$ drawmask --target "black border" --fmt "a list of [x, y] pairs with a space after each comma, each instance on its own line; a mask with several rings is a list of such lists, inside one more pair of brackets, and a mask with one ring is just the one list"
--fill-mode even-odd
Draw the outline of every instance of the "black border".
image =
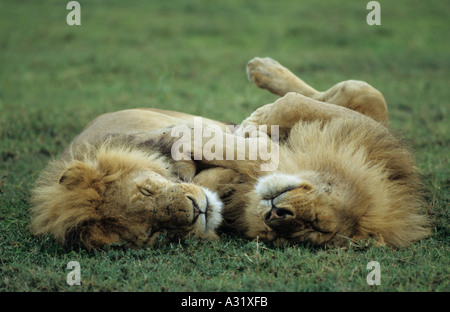
[[[133, 309], [138, 307], [147, 311], [183, 311], [187, 310], [194, 311], [239, 311], [243, 310], [264, 311], [303, 310], [312, 308], [321, 310], [328, 309], [351, 309], [366, 310], [381, 309], [381, 311], [397, 306], [402, 308], [417, 307], [421, 304], [427, 304], [431, 302], [436, 305], [448, 298], [448, 294], [444, 292], [409, 292], [405, 293], [393, 292], [322, 292], [301, 293], [291, 292], [111, 292], [105, 293], [95, 292], [1, 292], [0, 299], [5, 307], [9, 300], [16, 310], [21, 306], [28, 307], [60, 310], [73, 308], [86, 309], [106, 309], [123, 310]], [[199, 299], [215, 299], [214, 308], [193, 306], [187, 307], [182, 307], [182, 300], [190, 298]], [[256, 305], [236, 306], [226, 302], [229, 297], [231, 302], [236, 302], [235, 298], [239, 298], [239, 302], [251, 303], [249, 299], [257, 297], [266, 298], [266, 301], [259, 300], [260, 304]], [[254, 304], [256, 299], [252, 299]]]

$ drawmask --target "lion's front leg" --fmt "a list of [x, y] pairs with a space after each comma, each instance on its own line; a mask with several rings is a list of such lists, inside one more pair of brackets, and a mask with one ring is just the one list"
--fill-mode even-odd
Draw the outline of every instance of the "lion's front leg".
[[244, 182], [242, 175], [235, 170], [221, 167], [213, 167], [201, 171], [193, 178], [193, 182], [197, 184], [207, 188], [212, 191], [216, 193], [222, 198], [229, 196], [236, 192], [236, 186], [239, 184]]
[[[268, 126], [265, 133], [270, 136], [271, 134], [271, 129], [270, 125], [275, 124], [270, 122], [273, 109], [274, 103], [270, 103], [261, 107], [256, 110], [248, 117], [235, 129], [234, 134], [240, 137], [250, 137], [254, 132], [259, 130], [259, 126], [264, 125]], [[277, 124], [277, 128], [281, 125]]]

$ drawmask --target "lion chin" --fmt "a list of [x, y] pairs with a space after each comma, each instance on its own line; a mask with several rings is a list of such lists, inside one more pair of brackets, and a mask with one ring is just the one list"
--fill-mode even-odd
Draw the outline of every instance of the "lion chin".
[[217, 195], [206, 188], [189, 183], [180, 183], [171, 171], [171, 165], [166, 158], [157, 153], [149, 153], [134, 149], [105, 143], [100, 147], [87, 146], [71, 150], [66, 157], [51, 162], [41, 175], [32, 193], [31, 228], [34, 235], [53, 235], [57, 241], [67, 247], [80, 246], [90, 249], [98, 248], [115, 243], [121, 243], [133, 247], [154, 246], [192, 236], [204, 239], [218, 239], [215, 231], [222, 219], [221, 214], [222, 204]]

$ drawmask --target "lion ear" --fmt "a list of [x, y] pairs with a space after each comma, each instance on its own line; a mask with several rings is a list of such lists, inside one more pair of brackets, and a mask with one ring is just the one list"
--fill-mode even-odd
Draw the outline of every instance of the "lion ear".
[[76, 161], [70, 165], [62, 174], [59, 179], [59, 184], [66, 187], [69, 190], [73, 190], [77, 188], [86, 188], [90, 186], [95, 178], [97, 174], [96, 170], [90, 167], [86, 164], [80, 161]]

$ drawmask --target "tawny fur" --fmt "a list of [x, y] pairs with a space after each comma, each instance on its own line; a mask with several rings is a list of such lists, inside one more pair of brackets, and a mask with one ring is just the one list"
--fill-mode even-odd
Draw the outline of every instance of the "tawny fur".
[[[233, 185], [232, 195], [221, 194], [225, 205], [223, 213], [227, 228], [253, 238], [281, 243], [287, 242], [294, 243], [306, 241], [316, 245], [341, 246], [364, 239], [373, 238], [380, 243], [392, 246], [405, 246], [429, 235], [429, 221], [420, 211], [424, 205], [422, 191], [423, 187], [417, 177], [411, 155], [401, 142], [384, 127], [374, 122], [349, 119], [337, 118], [325, 124], [318, 122], [298, 122], [290, 132], [288, 139], [280, 145], [280, 166], [276, 172], [260, 172], [259, 178], [249, 177], [237, 172], [224, 172], [222, 179], [241, 179]], [[264, 207], [265, 200], [277, 197], [281, 193], [285, 193], [276, 205], [292, 212], [292, 216], [270, 222], [266, 220], [271, 207]], [[194, 178], [197, 183], [212, 187], [207, 181], [207, 172]], [[264, 186], [260, 184], [261, 179], [267, 180]], [[221, 192], [220, 186], [216, 192]]]
[[[52, 161], [40, 176], [32, 193], [31, 228], [34, 235], [52, 234], [57, 241], [66, 246], [80, 245], [88, 249], [101, 248], [105, 245], [125, 242], [128, 246], [138, 247], [153, 245], [174, 239], [178, 240], [190, 235], [205, 238], [218, 238], [214, 231], [221, 219], [220, 214], [221, 203], [213, 193], [192, 184], [178, 182], [178, 177], [171, 172], [172, 167], [167, 158], [156, 152], [149, 153], [122, 143], [114, 143], [107, 139], [100, 147], [88, 144], [82, 144], [70, 147], [59, 159]], [[215, 210], [211, 212], [209, 217], [212, 221], [207, 225], [196, 216], [191, 202], [204, 203], [207, 194]], [[146, 192], [151, 192], [150, 196], [146, 196]]]
[[[274, 60], [256, 58], [249, 63], [249, 77], [259, 86], [282, 96], [278, 101], [261, 107], [244, 120], [234, 135], [238, 136], [252, 125], [279, 125], [282, 140], [279, 145], [279, 167], [272, 172], [258, 170], [260, 162], [247, 160], [187, 160], [176, 162], [171, 158], [171, 146], [176, 138], [170, 137], [170, 128], [176, 125], [185, 125], [192, 128], [194, 116], [182, 113], [151, 109], [133, 109], [102, 115], [89, 124], [62, 155], [45, 169], [33, 190], [31, 216], [31, 230], [36, 235], [52, 234], [60, 243], [67, 245], [80, 244], [88, 248], [100, 248], [105, 244], [120, 242], [136, 247], [159, 244], [162, 231], [171, 240], [193, 235], [202, 238], [218, 238], [214, 231], [219, 223], [222, 204], [210, 190], [219, 194], [224, 206], [222, 228], [239, 232], [249, 237], [280, 243], [310, 242], [316, 245], [345, 246], [350, 242], [373, 237], [379, 242], [394, 246], [404, 246], [429, 235], [429, 223], [423, 213], [422, 186], [416, 174], [411, 153], [388, 129], [387, 107], [381, 93], [365, 83], [353, 81], [338, 84], [325, 92], [317, 92]], [[227, 136], [224, 123], [203, 118], [204, 126], [212, 125], [219, 126]], [[202, 218], [196, 219], [196, 205], [203, 209]]]
[[[412, 155], [403, 142], [388, 130], [387, 106], [381, 92], [364, 82], [351, 80], [340, 83], [325, 92], [318, 92], [277, 62], [269, 58], [255, 58], [249, 62], [247, 70], [250, 79], [258, 86], [282, 97], [273, 103], [260, 107], [243, 121], [235, 135], [242, 135], [250, 128], [261, 125], [278, 125], [280, 130], [279, 167], [274, 173], [255, 170], [258, 166], [254, 163], [250, 166], [244, 162], [217, 161], [212, 163], [234, 171], [215, 169], [214, 174], [221, 180], [237, 182], [215, 188], [224, 201], [224, 224], [226, 229], [236, 231], [251, 238], [282, 243], [310, 242], [315, 245], [344, 246], [362, 239], [374, 238], [378, 243], [394, 246], [404, 246], [430, 235], [430, 223], [421, 210], [424, 206], [422, 186], [416, 174]], [[214, 188], [206, 171], [193, 178], [197, 183]]]

